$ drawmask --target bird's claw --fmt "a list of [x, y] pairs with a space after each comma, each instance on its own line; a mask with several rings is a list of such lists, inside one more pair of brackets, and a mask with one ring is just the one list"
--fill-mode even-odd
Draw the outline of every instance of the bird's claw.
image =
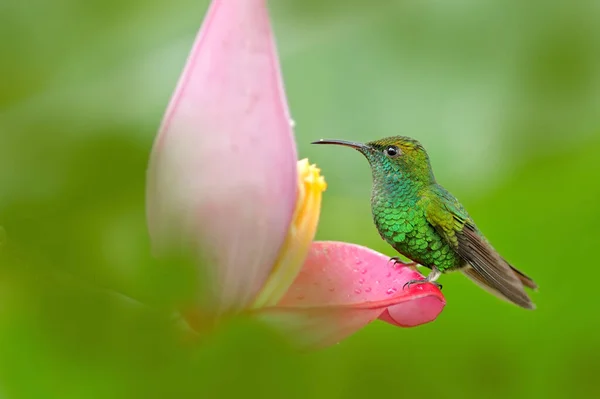
[[398, 266], [396, 265], [399, 263], [401, 263], [401, 261], [399, 257], [391, 257], [388, 262], [388, 263], [392, 262], [394, 268]]
[[420, 280], [412, 279], [414, 280], [410, 280], [404, 284], [403, 289], [407, 289], [406, 288], [410, 289], [410, 286], [413, 284], [421, 284], [430, 283], [434, 285], [439, 289], [441, 290], [443, 285], [434, 281], [430, 281], [427, 279]]
[[416, 267], [417, 263], [415, 262], [405, 263], [398, 257], [391, 257], [388, 262], [388, 263], [393, 262], [393, 267], [396, 268], [398, 264], [402, 264], [403, 266], [408, 267], [416, 271], [418, 271]]

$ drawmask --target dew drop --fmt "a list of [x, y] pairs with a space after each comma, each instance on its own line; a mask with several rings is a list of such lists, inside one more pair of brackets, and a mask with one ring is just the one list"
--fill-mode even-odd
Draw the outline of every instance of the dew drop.
[[381, 281], [377, 280], [376, 279], [375, 284], [379, 285], [377, 284], [380, 284], [380, 282]]
[[387, 278], [391, 277], [391, 272], [388, 272], [386, 276]]
[[372, 291], [371, 287], [366, 287], [364, 291], [367, 293], [371, 292]]
[[357, 294], [360, 294], [362, 291], [360, 289], [356, 289], [353, 291]]
[[391, 295], [397, 292], [397, 288], [393, 287], [391, 288], [390, 288], [385, 292], [389, 295]]
[[366, 280], [362, 278], [361, 277], [358, 281], [359, 284], [363, 284], [365, 281]]
[[331, 292], [334, 292], [335, 290], [335, 288], [331, 287], [333, 288], [329, 288], [330, 293]]
[[357, 265], [357, 266], [362, 264], [362, 260], [358, 259], [360, 260], [356, 260], [355, 264]]
[[365, 267], [363, 270], [362, 268], [361, 274], [366, 274], [367, 273], [367, 269]]

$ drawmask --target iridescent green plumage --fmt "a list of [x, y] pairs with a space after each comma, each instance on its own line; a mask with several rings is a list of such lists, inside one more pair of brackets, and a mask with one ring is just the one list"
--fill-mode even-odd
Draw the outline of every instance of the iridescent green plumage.
[[435, 282], [441, 273], [460, 270], [482, 287], [502, 298], [532, 310], [534, 306], [522, 287], [538, 288], [532, 280], [506, 262], [493, 248], [478, 229], [468, 213], [456, 198], [436, 182], [426, 151], [418, 141], [407, 137], [395, 136], [363, 144], [334, 140], [322, 140], [314, 144], [336, 144], [350, 146], [360, 151], [369, 161], [373, 177], [373, 185], [371, 203], [373, 218], [381, 237], [402, 255], [432, 270], [427, 278], [413, 283]]

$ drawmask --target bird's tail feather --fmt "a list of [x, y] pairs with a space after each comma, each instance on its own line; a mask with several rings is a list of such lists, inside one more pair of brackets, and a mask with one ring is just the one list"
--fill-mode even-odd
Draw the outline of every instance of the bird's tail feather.
[[[470, 266], [465, 267], [460, 270], [474, 282], [479, 286], [497, 297], [511, 303], [514, 303], [514, 301], [510, 299], [505, 295], [501, 293], [498, 289], [489, 284], [474, 268]], [[516, 270], [516, 274], [523, 282], [523, 278], [525, 278], [535, 287], [537, 287], [533, 281], [523, 274], [517, 271]], [[528, 308], [529, 309], [535, 309], [535, 306], [532, 302]], [[524, 285], [529, 286], [525, 282]]]
[[538, 288], [537, 284], [529, 277], [511, 265], [507, 263], [515, 273], [520, 280], [524, 286], [534, 290], [537, 290]]

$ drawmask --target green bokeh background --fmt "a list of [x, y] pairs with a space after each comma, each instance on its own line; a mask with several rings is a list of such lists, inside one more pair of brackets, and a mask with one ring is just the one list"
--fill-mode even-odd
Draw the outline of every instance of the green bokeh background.
[[150, 257], [144, 217], [145, 168], [153, 138], [206, 8], [207, 1], [2, 0], [0, 12], [0, 398], [351, 398], [470, 397], [600, 398], [600, 320], [596, 278], [600, 217], [600, 1], [494, 1], [288, 0], [270, 1], [300, 154], [319, 164], [329, 183], [317, 238], [356, 242], [392, 255], [372, 225], [369, 207], [370, 175], [366, 162], [348, 149], [309, 146], [309, 142], [323, 137], [367, 140], [400, 133], [418, 138], [428, 148], [438, 180], [463, 202], [484, 232], [505, 257], [536, 279], [541, 288], [533, 297], [539, 308], [531, 313], [498, 301], [458, 274], [442, 277], [448, 306], [435, 322], [415, 329], [398, 329], [377, 321], [336, 346], [314, 353], [298, 354], [268, 328], [248, 320], [235, 320], [199, 344], [182, 333], [167, 311], [189, 286], [190, 271], [183, 266], [159, 264]]

